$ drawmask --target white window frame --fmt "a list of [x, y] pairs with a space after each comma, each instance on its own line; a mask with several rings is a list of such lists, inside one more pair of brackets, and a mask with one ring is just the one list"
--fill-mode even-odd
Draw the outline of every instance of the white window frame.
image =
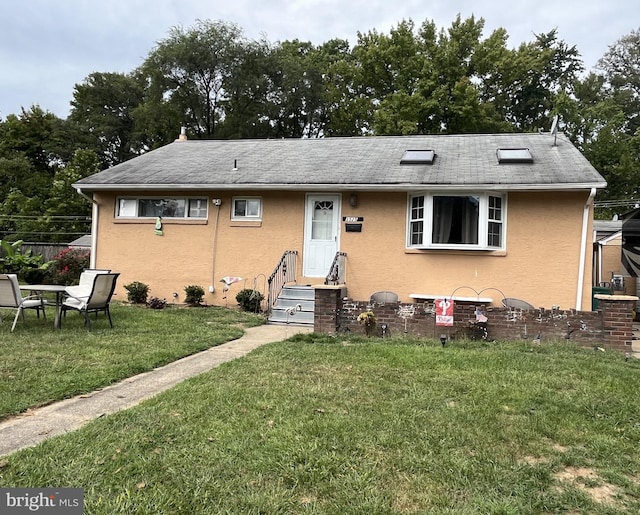
[[[183, 200], [185, 203], [184, 215], [177, 217], [162, 216], [163, 219], [172, 220], [208, 220], [208, 207], [209, 201], [208, 197], [185, 197], [157, 196], [123, 197], [116, 198], [116, 211], [115, 215], [117, 219], [154, 219], [158, 217], [154, 216], [139, 216], [140, 205], [140, 201], [147, 200]], [[199, 201], [199, 206], [198, 211], [205, 209], [205, 216], [190, 216], [192, 209], [191, 202]]]
[[[231, 215], [231, 219], [235, 221], [262, 221], [262, 214], [263, 202], [262, 197], [250, 196], [241, 196], [232, 198]], [[247, 206], [250, 203], [254, 204], [257, 203], [257, 212], [254, 214], [236, 215], [236, 204], [241, 201], [247, 202]]]
[[[409, 193], [407, 199], [407, 225], [406, 246], [410, 249], [434, 249], [457, 250], [482, 250], [497, 251], [506, 249], [506, 228], [507, 206], [507, 195], [502, 193], [470, 191], [460, 192], [429, 192], [421, 191]], [[434, 198], [439, 196], [460, 197], [477, 197], [479, 201], [478, 224], [478, 244], [470, 244], [432, 243], [433, 231], [433, 220]], [[500, 246], [489, 245], [489, 229], [490, 223], [501, 225]], [[489, 200], [492, 196], [501, 199], [499, 210], [500, 218], [489, 218]], [[412, 218], [412, 211], [413, 199], [417, 197], [423, 197], [422, 218]], [[412, 243], [412, 224], [422, 222], [422, 243]], [[497, 213], [494, 208], [493, 213]]]

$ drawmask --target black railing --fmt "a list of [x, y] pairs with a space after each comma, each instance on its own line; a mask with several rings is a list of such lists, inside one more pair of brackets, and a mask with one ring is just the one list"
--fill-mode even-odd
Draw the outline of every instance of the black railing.
[[268, 279], [268, 286], [267, 313], [271, 313], [272, 308], [286, 283], [291, 282], [295, 282], [296, 278], [296, 271], [297, 251], [289, 250], [290, 251], [285, 251], [278, 264]]
[[327, 275], [324, 284], [329, 285], [345, 284], [346, 276], [346, 260], [347, 254], [343, 252], [337, 252], [334, 258], [333, 262]]

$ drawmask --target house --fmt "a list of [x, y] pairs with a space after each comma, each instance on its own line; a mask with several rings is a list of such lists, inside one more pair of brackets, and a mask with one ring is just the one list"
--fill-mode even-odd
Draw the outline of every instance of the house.
[[91, 235], [83, 235], [68, 243], [69, 248], [78, 249], [82, 249], [91, 250], [91, 244], [92, 240]]
[[612, 292], [612, 284], [615, 276], [623, 275], [624, 269], [621, 259], [622, 239], [622, 220], [594, 220], [593, 231], [594, 250], [593, 275], [593, 285], [596, 287], [609, 288]]
[[[272, 140], [188, 141], [184, 136], [172, 143], [79, 181], [73, 187], [93, 202], [93, 231], [92, 266], [120, 271], [119, 295], [126, 297], [123, 285], [136, 280], [150, 285], [150, 296], [183, 299], [185, 285], [203, 285], [207, 304], [235, 304], [234, 296], [241, 288], [255, 288], [266, 294], [268, 278], [281, 267], [288, 268], [281, 281], [307, 285], [343, 283], [347, 297], [363, 300], [378, 291], [393, 291], [403, 303], [445, 297], [499, 305], [504, 297], [520, 298], [536, 306], [591, 310], [593, 222], [593, 201], [597, 190], [607, 183], [563, 134], [533, 133], [523, 134], [441, 135]], [[243, 278], [230, 286], [220, 281], [225, 277]]]

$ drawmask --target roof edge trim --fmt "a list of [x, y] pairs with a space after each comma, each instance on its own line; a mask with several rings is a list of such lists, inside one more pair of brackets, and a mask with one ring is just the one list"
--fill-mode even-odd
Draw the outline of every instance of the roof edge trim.
[[337, 190], [350, 191], [411, 191], [429, 189], [435, 191], [468, 191], [472, 190], [495, 191], [570, 191], [587, 190], [592, 188], [601, 189], [606, 187], [607, 182], [597, 182], [595, 183], [526, 184], [482, 184], [429, 184], [425, 183], [379, 184], [257, 184], [252, 183], [234, 184], [103, 184], [78, 183], [71, 185], [76, 189], [81, 188], [84, 192], [115, 191], [174, 190], [179, 191], [207, 190], [228, 191], [249, 190], [272, 191], [333, 191]]

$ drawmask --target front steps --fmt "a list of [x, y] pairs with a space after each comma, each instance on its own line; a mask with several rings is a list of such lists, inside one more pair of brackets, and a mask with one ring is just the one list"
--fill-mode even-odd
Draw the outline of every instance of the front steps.
[[268, 322], [275, 324], [288, 324], [292, 325], [313, 327], [314, 321], [315, 291], [311, 286], [294, 285], [285, 285], [275, 304], [272, 309]]

